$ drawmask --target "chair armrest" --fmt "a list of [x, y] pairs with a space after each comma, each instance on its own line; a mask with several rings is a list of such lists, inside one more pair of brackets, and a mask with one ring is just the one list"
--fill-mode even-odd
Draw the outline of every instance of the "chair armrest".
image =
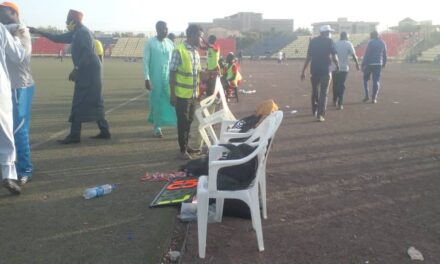
[[214, 95], [210, 95], [212, 96], [209, 96], [202, 100], [200, 102], [201, 107], [209, 106], [213, 104], [214, 103], [215, 103], [216, 96]]
[[221, 135], [226, 132], [231, 130], [228, 128], [233, 125], [238, 121], [236, 120], [223, 120], [222, 123], [221, 127], [220, 134]]
[[249, 138], [250, 137], [253, 135], [254, 131], [254, 129], [253, 129], [246, 132], [241, 133], [239, 132], [227, 132], [220, 134], [220, 137], [219, 142], [224, 143], [229, 143], [231, 139]]
[[217, 124], [229, 119], [229, 116], [224, 109], [222, 109], [204, 118], [200, 123], [201, 127], [205, 127], [215, 125], [213, 124]]

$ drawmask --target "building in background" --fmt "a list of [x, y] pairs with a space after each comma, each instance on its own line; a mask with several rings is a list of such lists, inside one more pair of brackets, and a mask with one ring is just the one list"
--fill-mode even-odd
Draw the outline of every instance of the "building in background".
[[354, 22], [350, 21], [349, 22], [347, 18], [338, 18], [337, 21], [331, 21], [314, 23], [312, 24], [313, 28], [313, 34], [318, 36], [320, 27], [324, 25], [330, 25], [332, 29], [334, 29], [336, 34], [337, 33], [344, 32], [344, 31], [350, 34], [368, 34], [373, 31], [377, 29], [378, 22], [368, 22], [360, 21]]
[[188, 24], [196, 24], [202, 27], [205, 31], [209, 31], [212, 28], [222, 28], [230, 30], [234, 30], [242, 32], [281, 32], [292, 33], [294, 28], [294, 19], [263, 19], [263, 13], [241, 12], [224, 18], [219, 18], [213, 19], [213, 22], [191, 22]]

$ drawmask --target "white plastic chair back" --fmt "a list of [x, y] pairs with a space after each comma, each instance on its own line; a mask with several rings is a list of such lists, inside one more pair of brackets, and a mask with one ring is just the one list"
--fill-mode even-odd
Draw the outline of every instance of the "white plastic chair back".
[[[201, 101], [200, 106], [195, 112], [196, 117], [199, 122], [199, 132], [202, 138], [203, 143], [209, 147], [214, 144], [217, 144], [219, 140], [217, 135], [213, 127], [216, 124], [220, 123], [224, 120], [234, 120], [236, 119], [230, 110], [227, 101], [221, 82], [219, 77], [217, 77], [214, 92], [211, 96]], [[221, 109], [220, 109], [213, 113], [209, 112], [210, 106], [216, 103], [217, 96], [219, 96], [221, 100]]]
[[[259, 189], [260, 178], [263, 174], [258, 172], [263, 168], [270, 134], [273, 130], [275, 125], [275, 120], [274, 116], [269, 116], [255, 129], [253, 137], [257, 147], [250, 155], [238, 160], [219, 160], [226, 148], [219, 146], [214, 146], [210, 149], [209, 158], [209, 177], [205, 176], [200, 176], [197, 191], [198, 238], [199, 244], [199, 257], [205, 258], [207, 227], [207, 223], [209, 200], [211, 198], [216, 198], [216, 220], [220, 222], [222, 218], [224, 199], [238, 199], [244, 201], [249, 207], [251, 211], [252, 225], [256, 233], [259, 251], [264, 251], [264, 246], [260, 212]], [[217, 185], [217, 180], [218, 172], [221, 168], [234, 166], [246, 163], [255, 157], [259, 160], [255, 179], [247, 188], [240, 190], [218, 190]]]

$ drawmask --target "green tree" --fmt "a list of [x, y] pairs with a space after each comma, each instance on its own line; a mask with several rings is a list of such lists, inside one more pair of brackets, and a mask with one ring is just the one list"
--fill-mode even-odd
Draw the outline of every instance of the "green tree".
[[51, 26], [46, 26], [48, 27], [39, 27], [36, 29], [43, 31], [43, 32], [47, 32], [53, 34], [57, 34], [64, 33], [67, 31], [65, 30], [59, 29], [55, 27]]
[[295, 32], [296, 35], [299, 36], [308, 36], [312, 35], [311, 31], [307, 28], [298, 28]]

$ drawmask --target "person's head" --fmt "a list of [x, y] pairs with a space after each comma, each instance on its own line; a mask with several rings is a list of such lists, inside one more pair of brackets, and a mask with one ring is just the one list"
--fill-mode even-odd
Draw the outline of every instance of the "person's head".
[[200, 47], [201, 43], [201, 38], [203, 34], [203, 31], [201, 27], [197, 25], [193, 24], [190, 24], [186, 31], [187, 41], [189, 44], [195, 47]]
[[322, 36], [329, 37], [331, 36], [331, 32], [335, 31], [329, 26], [331, 25], [324, 25], [320, 27], [320, 35]]
[[348, 33], [346, 32], [341, 32], [340, 35], [340, 40], [348, 40]]
[[169, 33], [167, 37], [169, 39], [173, 42], [175, 41], [176, 37], [177, 36], [173, 33]]
[[69, 10], [66, 21], [66, 26], [69, 31], [75, 31], [78, 27], [78, 26], [82, 24], [83, 15], [84, 14], [80, 12], [75, 10]]
[[379, 37], [379, 33], [376, 31], [374, 31], [370, 33], [370, 38], [373, 39], [378, 38]]
[[157, 39], [162, 40], [166, 38], [168, 34], [168, 30], [166, 22], [162, 21], [158, 21], [156, 24]]
[[210, 44], [214, 44], [215, 43], [217, 39], [215, 35], [210, 35], [208, 39], [208, 43]]
[[17, 5], [11, 2], [4, 2], [0, 4], [0, 22], [3, 24], [15, 24], [19, 23], [19, 9]]
[[230, 52], [227, 56], [226, 59], [226, 63], [229, 64], [233, 63], [235, 59], [235, 57], [234, 53]]

